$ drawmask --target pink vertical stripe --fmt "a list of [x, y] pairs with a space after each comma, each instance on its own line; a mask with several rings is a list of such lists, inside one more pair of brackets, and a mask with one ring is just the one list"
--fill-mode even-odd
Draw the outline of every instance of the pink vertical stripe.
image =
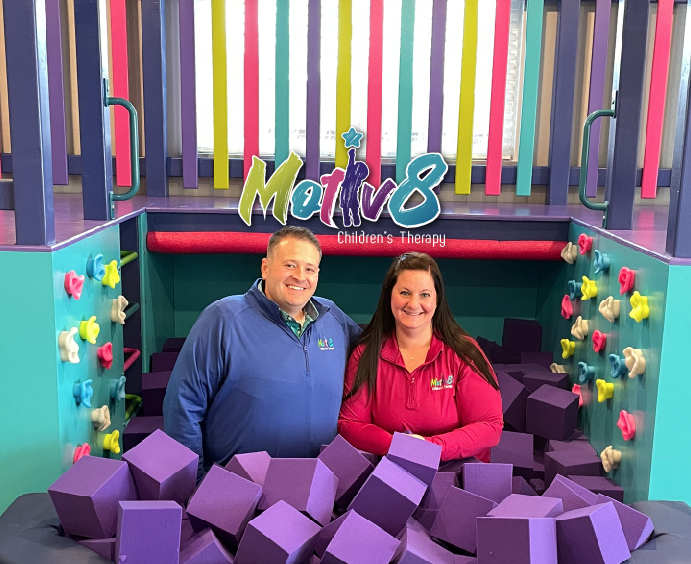
[[502, 155], [505, 101], [508, 55], [510, 16], [511, 0], [497, 0], [496, 12], [491, 95], [488, 144], [486, 168], [486, 174], [485, 191], [486, 195], [500, 195], [501, 187]]
[[659, 0], [654, 45], [647, 119], [645, 153], [642, 178], [641, 198], [656, 198], [658, 173], [663, 127], [667, 84], [671, 45], [671, 36], [674, 0]]
[[382, 74], [383, 40], [383, 0], [370, 0], [370, 34], [369, 57], [368, 90], [367, 131], [366, 163], [369, 169], [368, 182], [377, 189], [381, 183], [381, 140], [382, 118]]
[[[112, 86], [112, 96], [129, 100], [126, 12], [125, 0], [110, 0], [113, 73]], [[131, 186], [132, 182], [131, 173], [129, 113], [123, 106], [115, 106], [114, 110], [115, 122], [116, 168], [117, 186]]]
[[259, 156], [259, 50], [258, 27], [258, 0], [245, 0], [245, 43], [244, 66], [244, 178], [246, 179], [252, 164], [252, 156]]

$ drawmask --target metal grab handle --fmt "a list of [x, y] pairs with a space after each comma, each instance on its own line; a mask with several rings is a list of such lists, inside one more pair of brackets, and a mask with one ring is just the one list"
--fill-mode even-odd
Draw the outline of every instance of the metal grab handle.
[[603, 204], [591, 202], [586, 195], [586, 184], [588, 171], [588, 167], [590, 144], [590, 133], [593, 122], [600, 117], [615, 117], [615, 110], [608, 110], [602, 109], [594, 112], [587, 117], [584, 123], [583, 130], [583, 136], [579, 182], [579, 197], [582, 204], [590, 209], [604, 212], [602, 224], [603, 229], [607, 227], [607, 211], [610, 204], [606, 200]]
[[114, 201], [119, 201], [128, 200], [135, 196], [139, 189], [140, 185], [140, 176], [138, 150], [139, 146], [138, 125], [137, 112], [134, 106], [129, 101], [122, 98], [108, 96], [108, 79], [104, 79], [104, 105], [107, 107], [113, 105], [118, 105], [123, 107], [128, 111], [130, 128], [130, 152], [131, 164], [132, 186], [125, 194], [117, 194], [112, 191], [109, 191], [111, 220], [115, 218]]

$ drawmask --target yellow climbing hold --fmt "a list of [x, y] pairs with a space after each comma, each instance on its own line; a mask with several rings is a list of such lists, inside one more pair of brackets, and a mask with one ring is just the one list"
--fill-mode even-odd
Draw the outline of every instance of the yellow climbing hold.
[[629, 316], [637, 322], [641, 322], [643, 319], [647, 319], [649, 315], [648, 297], [640, 295], [639, 291], [635, 291], [631, 297], [630, 302], [632, 309]]
[[574, 355], [575, 351], [575, 342], [571, 341], [567, 339], [561, 339], [562, 355], [562, 359], [566, 359]]
[[96, 344], [96, 339], [100, 331], [100, 327], [98, 323], [96, 323], [96, 316], [92, 316], [88, 321], [84, 321], [80, 322], [79, 333], [80, 337], [85, 340], [92, 344]]
[[120, 431], [116, 430], [111, 433], [104, 436], [104, 442], [103, 446], [104, 450], [108, 450], [114, 454], [120, 454], [119, 436], [119, 432]]
[[613, 397], [614, 389], [614, 383], [608, 383], [602, 379], [596, 380], [596, 385], [598, 389], [598, 402], [602, 403], [609, 399]]
[[581, 289], [582, 296], [581, 300], [588, 300], [596, 297], [598, 292], [597, 287], [595, 281], [589, 280], [586, 276], [582, 276], [583, 281]]
[[120, 280], [118, 269], [118, 264], [116, 260], [112, 260], [109, 264], [105, 266], [105, 274], [102, 279], [102, 284], [105, 286], [109, 286], [114, 290], [116, 285]]

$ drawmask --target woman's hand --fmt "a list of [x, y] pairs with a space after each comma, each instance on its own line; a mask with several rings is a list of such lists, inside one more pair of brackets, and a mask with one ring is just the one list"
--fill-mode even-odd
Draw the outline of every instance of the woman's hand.
[[421, 436], [417, 434], [410, 434], [407, 436], [409, 436], [422, 440], [426, 440], [425, 437]]

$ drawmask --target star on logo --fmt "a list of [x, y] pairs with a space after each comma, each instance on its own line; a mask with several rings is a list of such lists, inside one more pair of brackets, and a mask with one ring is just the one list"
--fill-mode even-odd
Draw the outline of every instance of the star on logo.
[[348, 132], [344, 133], [341, 135], [345, 142], [345, 147], [348, 148], [352, 147], [359, 148], [360, 146], [360, 142], [364, 134], [357, 132], [352, 126]]

